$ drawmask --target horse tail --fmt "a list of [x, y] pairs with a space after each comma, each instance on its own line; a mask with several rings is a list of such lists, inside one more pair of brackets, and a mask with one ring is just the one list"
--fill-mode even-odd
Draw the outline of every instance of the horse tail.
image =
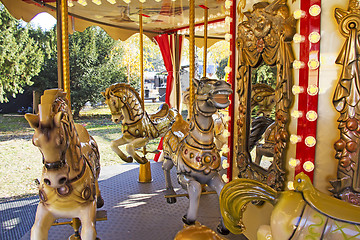
[[259, 140], [261, 139], [263, 135], [266, 130], [274, 121], [274, 120], [268, 117], [264, 116], [259, 116], [254, 119], [251, 124], [252, 124], [252, 126], [249, 139], [249, 151], [251, 151]]
[[245, 230], [245, 226], [243, 222], [243, 214], [246, 209], [247, 203], [254, 201], [265, 201], [270, 203], [273, 205], [277, 202], [278, 192], [266, 185], [255, 180], [247, 179], [241, 178], [243, 179], [236, 179], [226, 184], [222, 190], [220, 196], [220, 208], [223, 218], [225, 226], [234, 234], [242, 234]]

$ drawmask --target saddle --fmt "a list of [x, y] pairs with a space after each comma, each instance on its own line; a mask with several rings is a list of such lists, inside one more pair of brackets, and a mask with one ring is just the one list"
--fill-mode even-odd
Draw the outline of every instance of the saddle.
[[149, 117], [152, 122], [158, 122], [156, 121], [165, 117], [169, 114], [169, 109], [170, 109], [168, 104], [164, 103], [160, 105], [158, 109], [155, 113], [149, 114]]

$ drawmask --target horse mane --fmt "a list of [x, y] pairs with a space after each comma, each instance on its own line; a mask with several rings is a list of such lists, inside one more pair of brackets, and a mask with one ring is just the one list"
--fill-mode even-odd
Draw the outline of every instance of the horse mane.
[[[39, 112], [40, 122], [43, 124], [47, 125], [51, 124], [48, 121], [52, 119], [56, 113], [60, 111], [64, 112], [68, 114], [72, 112], [70, 110], [68, 107], [69, 102], [66, 96], [68, 94], [61, 89], [49, 89], [44, 91], [44, 93], [41, 97], [41, 101], [39, 105]], [[49, 117], [50, 114], [50, 119]]]
[[109, 87], [106, 89], [105, 94], [106, 98], [108, 98], [110, 97], [110, 93], [112, 93], [115, 95], [119, 92], [125, 89], [134, 95], [136, 95], [135, 96], [141, 105], [143, 112], [145, 108], [144, 107], [143, 101], [141, 101], [141, 98], [139, 94], [136, 90], [136, 89], [131, 86], [130, 84], [124, 83], [116, 83], [114, 84], [113, 84]]

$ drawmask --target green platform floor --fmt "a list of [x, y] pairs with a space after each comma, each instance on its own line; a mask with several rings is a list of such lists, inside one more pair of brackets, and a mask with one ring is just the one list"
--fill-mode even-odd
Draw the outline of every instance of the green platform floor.
[[[96, 226], [98, 237], [102, 240], [140, 240], [144, 239], [149, 240], [173, 240], [177, 232], [183, 228], [182, 217], [186, 212], [188, 205], [188, 199], [185, 197], [178, 198], [176, 204], [167, 204], [164, 195], [164, 178], [161, 163], [151, 162], [152, 177], [153, 181], [150, 183], [138, 183], [139, 164], [126, 164], [110, 166], [102, 168], [99, 182], [101, 191], [105, 202], [104, 207], [100, 210], [106, 210], [108, 219], [104, 221], [97, 222]], [[30, 229], [33, 223], [38, 202], [38, 197], [31, 197], [23, 199], [0, 203], [0, 215], [1, 227], [0, 240], [26, 240], [30, 239]], [[198, 221], [212, 229], [215, 230], [220, 218], [218, 199], [216, 194], [202, 196], [200, 202], [200, 208], [198, 214]], [[66, 240], [73, 232], [72, 226], [67, 225], [52, 226], [49, 232], [49, 240]], [[177, 183], [175, 169], [172, 169], [172, 177], [177, 193], [186, 193]], [[235, 239], [242, 240], [247, 239], [240, 235], [235, 235], [231, 233], [224, 238], [231, 240]]]

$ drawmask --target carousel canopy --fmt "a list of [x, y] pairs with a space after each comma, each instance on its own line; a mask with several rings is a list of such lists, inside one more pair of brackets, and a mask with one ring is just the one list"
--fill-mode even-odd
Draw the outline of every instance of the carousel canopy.
[[[86, 28], [93, 25], [99, 26], [105, 30], [109, 35], [115, 39], [125, 40], [132, 35], [139, 32], [139, 15], [142, 11], [143, 17], [143, 24], [144, 34], [151, 38], [160, 34], [176, 32], [187, 35], [189, 23], [189, 1], [175, 0], [68, 0], [69, 28], [69, 32], [76, 31], [82, 31]], [[208, 47], [217, 41], [223, 40], [225, 35], [229, 30], [229, 14], [227, 9], [225, 0], [208, 0], [195, 2], [195, 24], [196, 46], [202, 46], [203, 29], [204, 15], [204, 7], [208, 7]], [[0, 0], [14, 17], [28, 22], [39, 13], [46, 12], [50, 14], [56, 18], [56, 0]]]

